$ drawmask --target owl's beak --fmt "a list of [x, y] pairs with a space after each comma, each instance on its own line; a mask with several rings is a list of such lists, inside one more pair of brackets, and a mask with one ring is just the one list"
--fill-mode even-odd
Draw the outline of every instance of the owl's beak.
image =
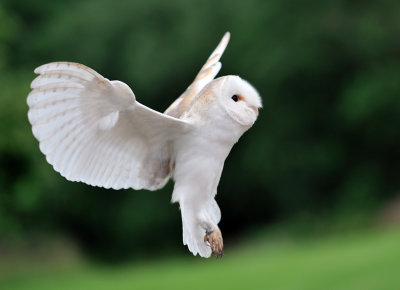
[[257, 115], [258, 115], [259, 112], [257, 107], [255, 106], [250, 106], [251, 109], [254, 110]]

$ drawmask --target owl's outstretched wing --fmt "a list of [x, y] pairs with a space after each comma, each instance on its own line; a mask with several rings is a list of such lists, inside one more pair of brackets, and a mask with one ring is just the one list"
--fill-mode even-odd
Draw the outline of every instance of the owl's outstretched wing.
[[185, 111], [198, 94], [208, 83], [212, 81], [221, 69], [221, 62], [219, 62], [222, 55], [228, 44], [230, 37], [230, 33], [226, 32], [216, 49], [215, 49], [201, 69], [192, 83], [181, 96], [172, 103], [164, 113], [168, 115], [172, 116], [176, 118], [180, 118]]
[[28, 117], [31, 124], [33, 133], [40, 143], [40, 148], [49, 163], [68, 180], [84, 182], [91, 185], [117, 189], [127, 188], [155, 190], [163, 186], [170, 176], [172, 164], [171, 159], [171, 141], [175, 137], [190, 128], [190, 124], [180, 120], [155, 111], [137, 102], [134, 94], [126, 84], [118, 81], [110, 81], [91, 69], [81, 64], [66, 62], [55, 62], [38, 67], [34, 72], [40, 75], [31, 83], [32, 90], [27, 99], [29, 107]]

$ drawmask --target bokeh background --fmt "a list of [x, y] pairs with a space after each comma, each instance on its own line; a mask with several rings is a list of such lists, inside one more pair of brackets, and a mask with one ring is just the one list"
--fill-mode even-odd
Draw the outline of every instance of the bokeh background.
[[[264, 1], [186, 1], [24, 0], [1, 0], [0, 8], [0, 289], [203, 289], [400, 289], [400, 143], [400, 1], [311, 1], [276, 0]], [[218, 261], [193, 257], [183, 245], [179, 207], [170, 203], [173, 182], [157, 192], [127, 190], [113, 191], [65, 181], [44, 159], [32, 134], [28, 120], [26, 100], [35, 67], [48, 62], [64, 60], [83, 63], [110, 79], [118, 79], [130, 85], [140, 102], [161, 112], [185, 90], [226, 31], [231, 31], [231, 41], [222, 59], [223, 66], [219, 75], [238, 74], [255, 86], [261, 94], [264, 106], [254, 127], [242, 137], [227, 159], [218, 190], [217, 200], [222, 211], [221, 227], [226, 245], [224, 258]]]

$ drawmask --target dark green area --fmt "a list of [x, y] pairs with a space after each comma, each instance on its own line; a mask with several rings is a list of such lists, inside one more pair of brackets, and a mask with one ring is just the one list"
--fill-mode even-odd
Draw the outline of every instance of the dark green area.
[[35, 67], [48, 62], [63, 60], [83, 63], [110, 79], [118, 79], [130, 85], [140, 102], [162, 112], [186, 89], [225, 31], [231, 31], [231, 41], [222, 59], [223, 66], [220, 75], [237, 74], [252, 83], [260, 92], [264, 105], [258, 121], [233, 149], [225, 164], [217, 196], [222, 212], [221, 228], [227, 241], [253, 229], [283, 220], [303, 219], [305, 223], [328, 216], [373, 211], [398, 194], [400, 183], [400, 1], [303, 1], [283, 0], [261, 1], [131, 1], [79, 0], [58, 1], [2, 0], [0, 4], [0, 198], [0, 240], [6, 243], [40, 233], [72, 236], [91, 255], [109, 260], [187, 251], [181, 245], [181, 223], [178, 205], [168, 205], [173, 184], [158, 192], [125, 190], [119, 191], [101, 189], [66, 181], [45, 161], [31, 132], [27, 116], [26, 98]]

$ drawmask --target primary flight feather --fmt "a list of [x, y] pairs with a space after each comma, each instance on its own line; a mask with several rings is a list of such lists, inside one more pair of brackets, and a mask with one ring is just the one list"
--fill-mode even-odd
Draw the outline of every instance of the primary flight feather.
[[29, 107], [28, 116], [34, 136], [38, 139], [40, 148], [49, 163], [68, 180], [85, 182], [90, 185], [116, 189], [126, 188], [155, 190], [164, 186], [171, 176], [175, 182], [172, 198], [172, 202], [179, 202], [182, 216], [183, 232], [183, 242], [193, 254], [208, 258], [213, 251], [218, 257], [222, 257], [223, 247], [222, 235], [218, 227], [221, 215], [219, 208], [214, 198], [216, 194], [225, 159], [233, 146], [244, 132], [250, 128], [258, 117], [258, 109], [262, 106], [259, 94], [251, 85], [237, 76], [230, 75], [214, 79], [221, 67], [220, 59], [229, 41], [230, 34], [226, 33], [217, 47], [186, 91], [162, 114], [139, 103], [131, 89], [124, 82], [108, 80], [93, 70], [81, 64], [66, 62], [55, 62], [40, 66], [34, 70], [39, 75], [31, 84], [32, 90], [27, 99]]

